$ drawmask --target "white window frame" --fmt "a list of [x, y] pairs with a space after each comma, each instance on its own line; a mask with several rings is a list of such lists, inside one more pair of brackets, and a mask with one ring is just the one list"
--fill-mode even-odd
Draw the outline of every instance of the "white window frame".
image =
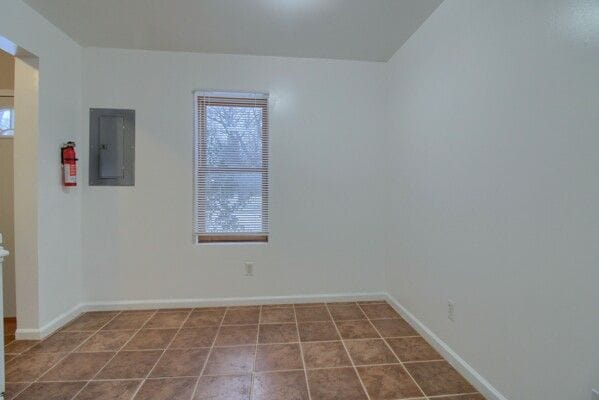
[[[193, 213], [194, 241], [199, 244], [220, 243], [268, 243], [270, 236], [270, 174], [269, 167], [270, 163], [269, 130], [269, 94], [265, 92], [254, 92], [197, 90], [193, 92], [194, 118], [194, 151], [193, 166], [194, 188]], [[200, 232], [199, 226], [200, 198], [199, 178], [200, 170], [200, 142], [201, 138], [199, 105], [200, 99], [207, 97], [229, 98], [233, 101], [238, 100], [256, 100], [263, 104], [262, 139], [263, 159], [265, 163], [263, 190], [267, 191], [263, 195], [263, 221], [265, 221], [266, 231], [258, 233], [210, 233]]]

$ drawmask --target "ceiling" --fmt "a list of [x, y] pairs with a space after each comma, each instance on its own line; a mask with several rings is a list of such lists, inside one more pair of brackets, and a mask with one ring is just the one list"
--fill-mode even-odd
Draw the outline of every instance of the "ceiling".
[[438, 6], [443, 0], [24, 0], [32, 7], [81, 45], [116, 48], [283, 56], [381, 61], [387, 61]]

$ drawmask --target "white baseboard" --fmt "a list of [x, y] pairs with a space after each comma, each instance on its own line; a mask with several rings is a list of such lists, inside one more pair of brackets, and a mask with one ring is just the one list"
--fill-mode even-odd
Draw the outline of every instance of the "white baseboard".
[[429, 343], [488, 400], [508, 400], [483, 377], [443, 341], [430, 329], [410, 312], [393, 297], [387, 293], [386, 299], [400, 315], [414, 327]]
[[381, 300], [387, 297], [387, 293], [351, 293], [281, 296], [239, 297], [192, 299], [169, 299], [135, 300], [92, 302], [80, 304], [46, 324], [39, 329], [17, 329], [15, 335], [17, 340], [40, 340], [47, 337], [71, 321], [84, 312], [93, 311], [140, 309], [185, 308], [219, 306], [246, 305], [271, 304], [288, 304], [297, 303], [366, 300]]
[[40, 340], [47, 337], [74, 319], [82, 313], [82, 304], [80, 304], [52, 320], [38, 329], [17, 329], [15, 333], [15, 338], [18, 340]]
[[346, 301], [359, 300], [381, 300], [387, 298], [387, 294], [382, 292], [377, 293], [352, 293], [330, 294], [278, 296], [236, 297], [185, 299], [165, 299], [143, 300], [108, 301], [93, 302], [82, 304], [83, 311], [97, 311], [131, 309], [146, 309], [179, 308], [208, 307], [242, 305], [277, 304], [285, 304], [319, 302]]

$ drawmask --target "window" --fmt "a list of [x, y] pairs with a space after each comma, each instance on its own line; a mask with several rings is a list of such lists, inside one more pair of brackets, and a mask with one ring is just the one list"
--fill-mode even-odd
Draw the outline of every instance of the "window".
[[14, 136], [14, 108], [0, 108], [0, 136]]
[[268, 96], [263, 94], [209, 92], [195, 92], [195, 99], [195, 220], [195, 234], [199, 242], [267, 242], [269, 230], [268, 191]]

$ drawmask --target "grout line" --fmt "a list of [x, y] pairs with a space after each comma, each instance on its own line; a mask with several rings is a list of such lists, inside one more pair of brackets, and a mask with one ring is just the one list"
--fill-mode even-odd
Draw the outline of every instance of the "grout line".
[[[40, 381], [40, 379], [52, 369], [59, 365], [62, 361], [72, 354], [92, 337], [102, 330], [102, 329], [122, 313], [118, 312], [104, 324], [94, 331], [85, 331], [88, 332], [92, 332], [89, 336], [78, 345], [66, 354], [50, 367], [46, 370], [36, 379], [23, 389], [19, 393], [15, 394], [15, 398], [34, 384]], [[48, 337], [40, 341], [35, 345], [40, 344], [49, 339], [55, 335], [61, 332], [71, 332], [61, 330], [61, 327]], [[85, 314], [85, 312], [78, 317], [66, 324], [65, 327], [79, 318]], [[78, 395], [78, 393], [88, 384], [86, 383], [72, 398]], [[27, 351], [31, 350], [36, 345], [30, 347]]]
[[[91, 334], [90, 336], [77, 346], [70, 352], [61, 359], [37, 379], [36, 382], [40, 379], [53, 368], [59, 365], [65, 358], [74, 353], [89, 340], [99, 332], [106, 326], [121, 314], [121, 312], [118, 312], [98, 329]], [[78, 395], [80, 391], [87, 386], [88, 382], [86, 382], [83, 386], [72, 398], [73, 399]], [[56, 333], [61, 332], [60, 330], [57, 330]], [[75, 320], [79, 318], [78, 316]]]
[[[387, 341], [378, 329], [372, 322], [368, 316], [368, 322], [377, 333], [382, 338], [383, 342], [389, 350], [396, 358], [403, 369], [407, 374], [422, 394], [424, 399], [428, 399], [427, 395], [405, 366], [401, 359], [397, 355], [393, 350]], [[357, 306], [364, 312], [361, 305]]]
[[[333, 321], [333, 326], [334, 326], [343, 346], [354, 370], [354, 372], [357, 376], [361, 386], [368, 400], [371, 400], [370, 396], [365, 386], [353, 360], [348, 350], [344, 340], [335, 321], [329, 308], [329, 304], [326, 304], [326, 308]], [[361, 309], [360, 310], [363, 312]]]
[[260, 306], [258, 318], [258, 326], [256, 338], [255, 348], [252, 366], [251, 375], [249, 394], [249, 398], [252, 399], [253, 395], [254, 382], [256, 378], [255, 377], [255, 368], [258, 348], [259, 338], [260, 335], [259, 324], [262, 317], [262, 306]]
[[[103, 371], [106, 367], [125, 347], [143, 328], [147, 323], [157, 312], [155, 309], [149, 316], [146, 320], [133, 334], [114, 354], [94, 376], [89, 380], [86, 383], [71, 399], [72, 400], [76, 398], [89, 384], [95, 378]], [[111, 321], [119, 316], [123, 315], [124, 312], [121, 310], [118, 314], [113, 317], [113, 319], [103, 326], [108, 325]], [[138, 387], [134, 394], [136, 394], [139, 389], [143, 384], [143, 380]], [[85, 342], [78, 346], [77, 349], [85, 343]], [[100, 328], [94, 335], [100, 331]]]
[[[342, 340], [320, 340], [300, 341], [275, 342], [271, 342], [259, 343], [259, 345], [290, 344], [305, 343], [322, 343], [339, 342]], [[190, 346], [186, 347], [169, 347], [169, 350], [202, 349], [209, 349], [211, 346]], [[127, 349], [126, 352], [139, 352], [164, 350], [163, 347], [155, 348]], [[110, 353], [118, 350], [96, 350], [82, 351], [77, 349], [72, 352], [81, 353]], [[343, 340], [355, 342], [376, 340], [382, 337], [371, 337], [369, 338], [355, 338], [341, 339]], [[251, 342], [246, 344], [224, 345], [216, 345], [216, 347], [225, 348], [246, 347], [251, 346]], [[403, 363], [447, 361], [442, 358], [435, 358], [437, 359], [406, 361]], [[191, 330], [199, 328], [217, 327], [220, 325], [204, 325], [191, 328], [183, 328], [180, 330]], [[383, 337], [382, 339], [393, 339], [416, 338], [421, 336], [400, 336], [398, 337]], [[26, 352], [21, 353], [5, 353], [8, 355], [20, 356]], [[144, 331], [159, 330], [161, 329], [143, 328]], [[54, 354], [51, 352], [44, 352], [40, 351], [36, 354]], [[317, 323], [328, 323], [332, 321], [314, 321]], [[162, 330], [173, 330], [178, 328], [168, 328]], [[233, 327], [233, 325], [223, 325], [223, 327]], [[113, 332], [113, 330], [103, 330], [103, 332]], [[286, 323], [283, 325], [295, 325], [292, 323]], [[310, 320], [304, 323], [312, 323]], [[84, 331], [87, 332], [96, 332], [94, 331]], [[250, 326], [248, 325], [239, 325], [242, 326]], [[137, 331], [135, 330], [126, 330], [129, 331]], [[346, 321], [338, 321], [342, 322]]]
[[311, 400], [311, 395], [309, 382], [307, 374], [307, 370], [305, 362], [303, 348], [300, 337], [298, 320], [297, 319], [296, 308], [297, 307], [293, 306], [293, 312], [294, 316], [298, 342], [298, 344], [300, 351], [300, 355], [302, 362], [303, 370], [305, 378], [306, 386], [308, 393], [308, 400]]
[[209, 350], [207, 355], [206, 360], [198, 377], [194, 386], [190, 400], [191, 400], [195, 397], [200, 380], [203, 375], [206, 368], [208, 364], [214, 348], [218, 336], [220, 332], [220, 330], [223, 325], [224, 320], [226, 316], [226, 312], [229, 308], [225, 308], [216, 332]]
[[[186, 322], [187, 322], [191, 315], [191, 311], [189, 311], [187, 315], [179, 327], [176, 332], [168, 343], [164, 348], [162, 353], [159, 357], [154, 365], [150, 370], [146, 376], [144, 380], [144, 382], [149, 378], [151, 374], [154, 370], [163, 357], [167, 350], [174, 341], [176, 337], [179, 333]], [[158, 315], [158, 311], [155, 315], [155, 316]]]
[[[343, 365], [339, 366], [316, 367], [312, 368], [280, 369], [260, 371], [257, 371], [257, 374], [262, 374], [286, 372], [310, 371], [353, 368], [349, 365]], [[93, 379], [94, 382], [109, 381], [139, 381], [144, 378], [104, 378], [102, 379]], [[362, 364], [356, 364], [356, 367], [367, 367], [390, 366], [397, 366], [401, 364], [399, 362], [395, 363]], [[197, 378], [197, 375], [184, 375], [180, 376], [166, 376], [150, 377], [145, 380], [155, 380], [169, 378]], [[237, 372], [229, 372], [231, 373], [205, 374], [201, 375], [214, 377], [221, 376], [240, 376], [245, 374]], [[50, 380], [41, 382], [46, 383], [58, 383], [79, 382], [83, 382], [87, 380]], [[480, 393], [478, 392], [467, 392], [467, 393], [435, 395], [430, 397], [442, 397]], [[27, 381], [15, 381], [9, 383], [32, 383]], [[245, 346], [249, 347], [250, 345]]]

